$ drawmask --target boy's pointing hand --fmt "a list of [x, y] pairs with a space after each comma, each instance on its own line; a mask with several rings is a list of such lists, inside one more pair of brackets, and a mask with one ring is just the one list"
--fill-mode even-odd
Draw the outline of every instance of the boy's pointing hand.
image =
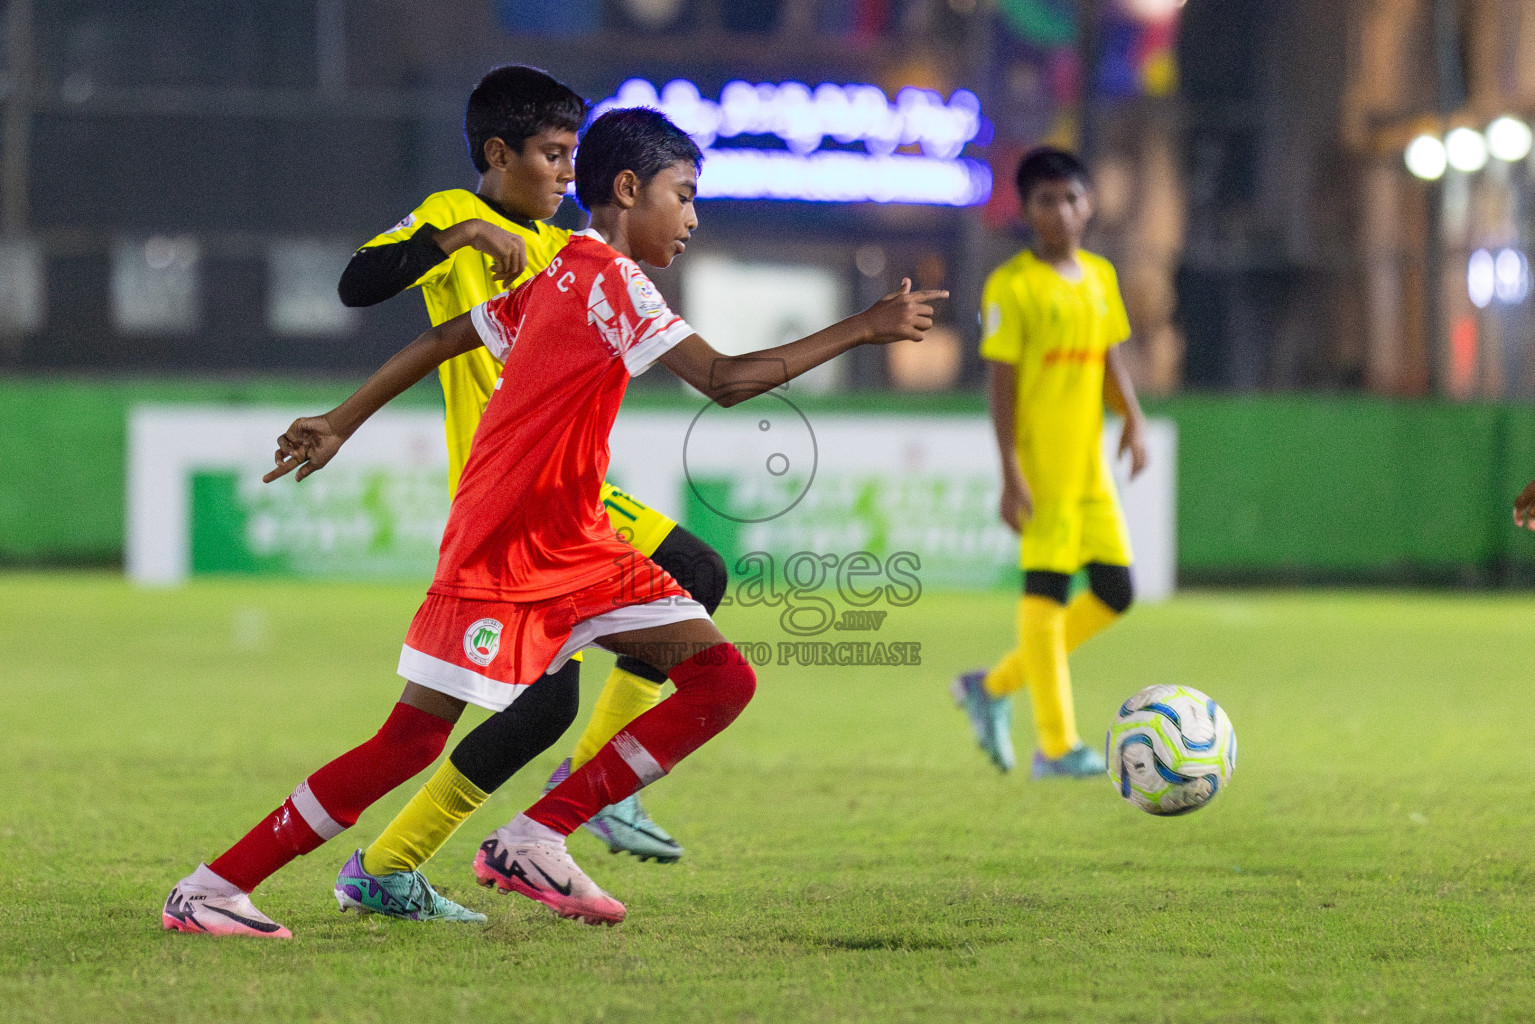
[[297, 469], [296, 480], [300, 480], [327, 464], [344, 442], [345, 438], [337, 434], [326, 417], [304, 417], [295, 421], [278, 440], [278, 448], [275, 454], [276, 468], [263, 476], [263, 482], [270, 483]]
[[868, 343], [882, 344], [905, 340], [920, 341], [933, 324], [934, 309], [931, 303], [949, 297], [947, 290], [928, 290], [912, 292], [910, 278], [903, 280], [900, 288], [879, 300], [863, 314], [867, 328]]
[[1523, 489], [1516, 499], [1514, 506], [1514, 520], [1517, 526], [1535, 530], [1535, 481], [1533, 481]]

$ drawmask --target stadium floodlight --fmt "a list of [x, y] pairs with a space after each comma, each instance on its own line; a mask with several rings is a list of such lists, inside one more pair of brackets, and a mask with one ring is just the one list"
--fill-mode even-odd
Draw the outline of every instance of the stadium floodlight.
[[1488, 160], [1488, 149], [1487, 142], [1482, 133], [1466, 127], [1460, 127], [1451, 131], [1446, 137], [1444, 146], [1448, 163], [1451, 168], [1464, 173], [1474, 173], [1484, 168]]
[[1148, 23], [1160, 24], [1173, 17], [1185, 4], [1186, 0], [1126, 0], [1125, 9], [1137, 20]]
[[1467, 279], [1468, 296], [1473, 305], [1480, 309], [1486, 308], [1492, 301], [1496, 285], [1495, 261], [1491, 253], [1485, 249], [1477, 249], [1468, 260]]
[[1405, 153], [1405, 160], [1409, 171], [1420, 179], [1428, 181], [1438, 180], [1445, 172], [1447, 164], [1446, 150], [1442, 141], [1434, 135], [1425, 134], [1417, 137], [1408, 146]]
[[1529, 295], [1530, 287], [1528, 261], [1524, 253], [1516, 249], [1506, 248], [1498, 253], [1494, 265], [1495, 293], [1500, 303], [1511, 304], [1521, 302]]
[[1487, 148], [1491, 156], [1499, 160], [1512, 163], [1525, 159], [1530, 153], [1535, 142], [1535, 137], [1530, 126], [1520, 119], [1510, 116], [1502, 116], [1493, 121], [1488, 127], [1485, 134]]

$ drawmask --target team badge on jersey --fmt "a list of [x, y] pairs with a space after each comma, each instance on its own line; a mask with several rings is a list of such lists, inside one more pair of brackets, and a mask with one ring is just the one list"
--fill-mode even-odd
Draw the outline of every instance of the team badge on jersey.
[[633, 308], [642, 319], [652, 319], [660, 315], [666, 308], [666, 303], [648, 277], [632, 262], [620, 259], [619, 263]]
[[483, 618], [470, 625], [464, 634], [463, 646], [466, 657], [479, 666], [488, 666], [498, 653], [503, 624], [494, 618]]
[[414, 212], [407, 215], [386, 233], [391, 233], [406, 229], [412, 226], [415, 222], [415, 216]]

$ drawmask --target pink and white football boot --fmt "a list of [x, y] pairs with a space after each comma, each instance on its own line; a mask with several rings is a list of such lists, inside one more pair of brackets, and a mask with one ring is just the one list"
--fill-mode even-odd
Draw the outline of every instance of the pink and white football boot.
[[624, 905], [601, 889], [576, 864], [567, 851], [563, 836], [519, 813], [513, 821], [490, 834], [481, 845], [474, 863], [474, 871], [481, 885], [505, 892], [516, 892], [542, 903], [561, 916], [594, 925], [613, 925], [622, 921], [626, 913]]
[[191, 933], [288, 939], [292, 937], [289, 930], [273, 921], [256, 908], [248, 895], [210, 870], [205, 864], [200, 864], [197, 870], [176, 884], [168, 896], [162, 912], [162, 924], [165, 929]]

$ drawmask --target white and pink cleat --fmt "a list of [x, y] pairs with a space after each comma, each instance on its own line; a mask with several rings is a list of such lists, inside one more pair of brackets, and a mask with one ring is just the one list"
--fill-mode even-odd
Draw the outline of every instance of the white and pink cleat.
[[200, 865], [195, 872], [178, 882], [169, 895], [162, 911], [162, 924], [165, 929], [197, 934], [226, 935], [288, 939], [292, 937], [289, 930], [273, 921], [256, 908], [247, 894], [215, 874], [205, 865]]
[[594, 925], [613, 925], [622, 921], [626, 913], [624, 905], [604, 891], [583, 872], [567, 852], [563, 836], [520, 814], [513, 821], [490, 834], [481, 845], [474, 863], [474, 871], [481, 885], [505, 892], [516, 892], [542, 903], [561, 916]]

